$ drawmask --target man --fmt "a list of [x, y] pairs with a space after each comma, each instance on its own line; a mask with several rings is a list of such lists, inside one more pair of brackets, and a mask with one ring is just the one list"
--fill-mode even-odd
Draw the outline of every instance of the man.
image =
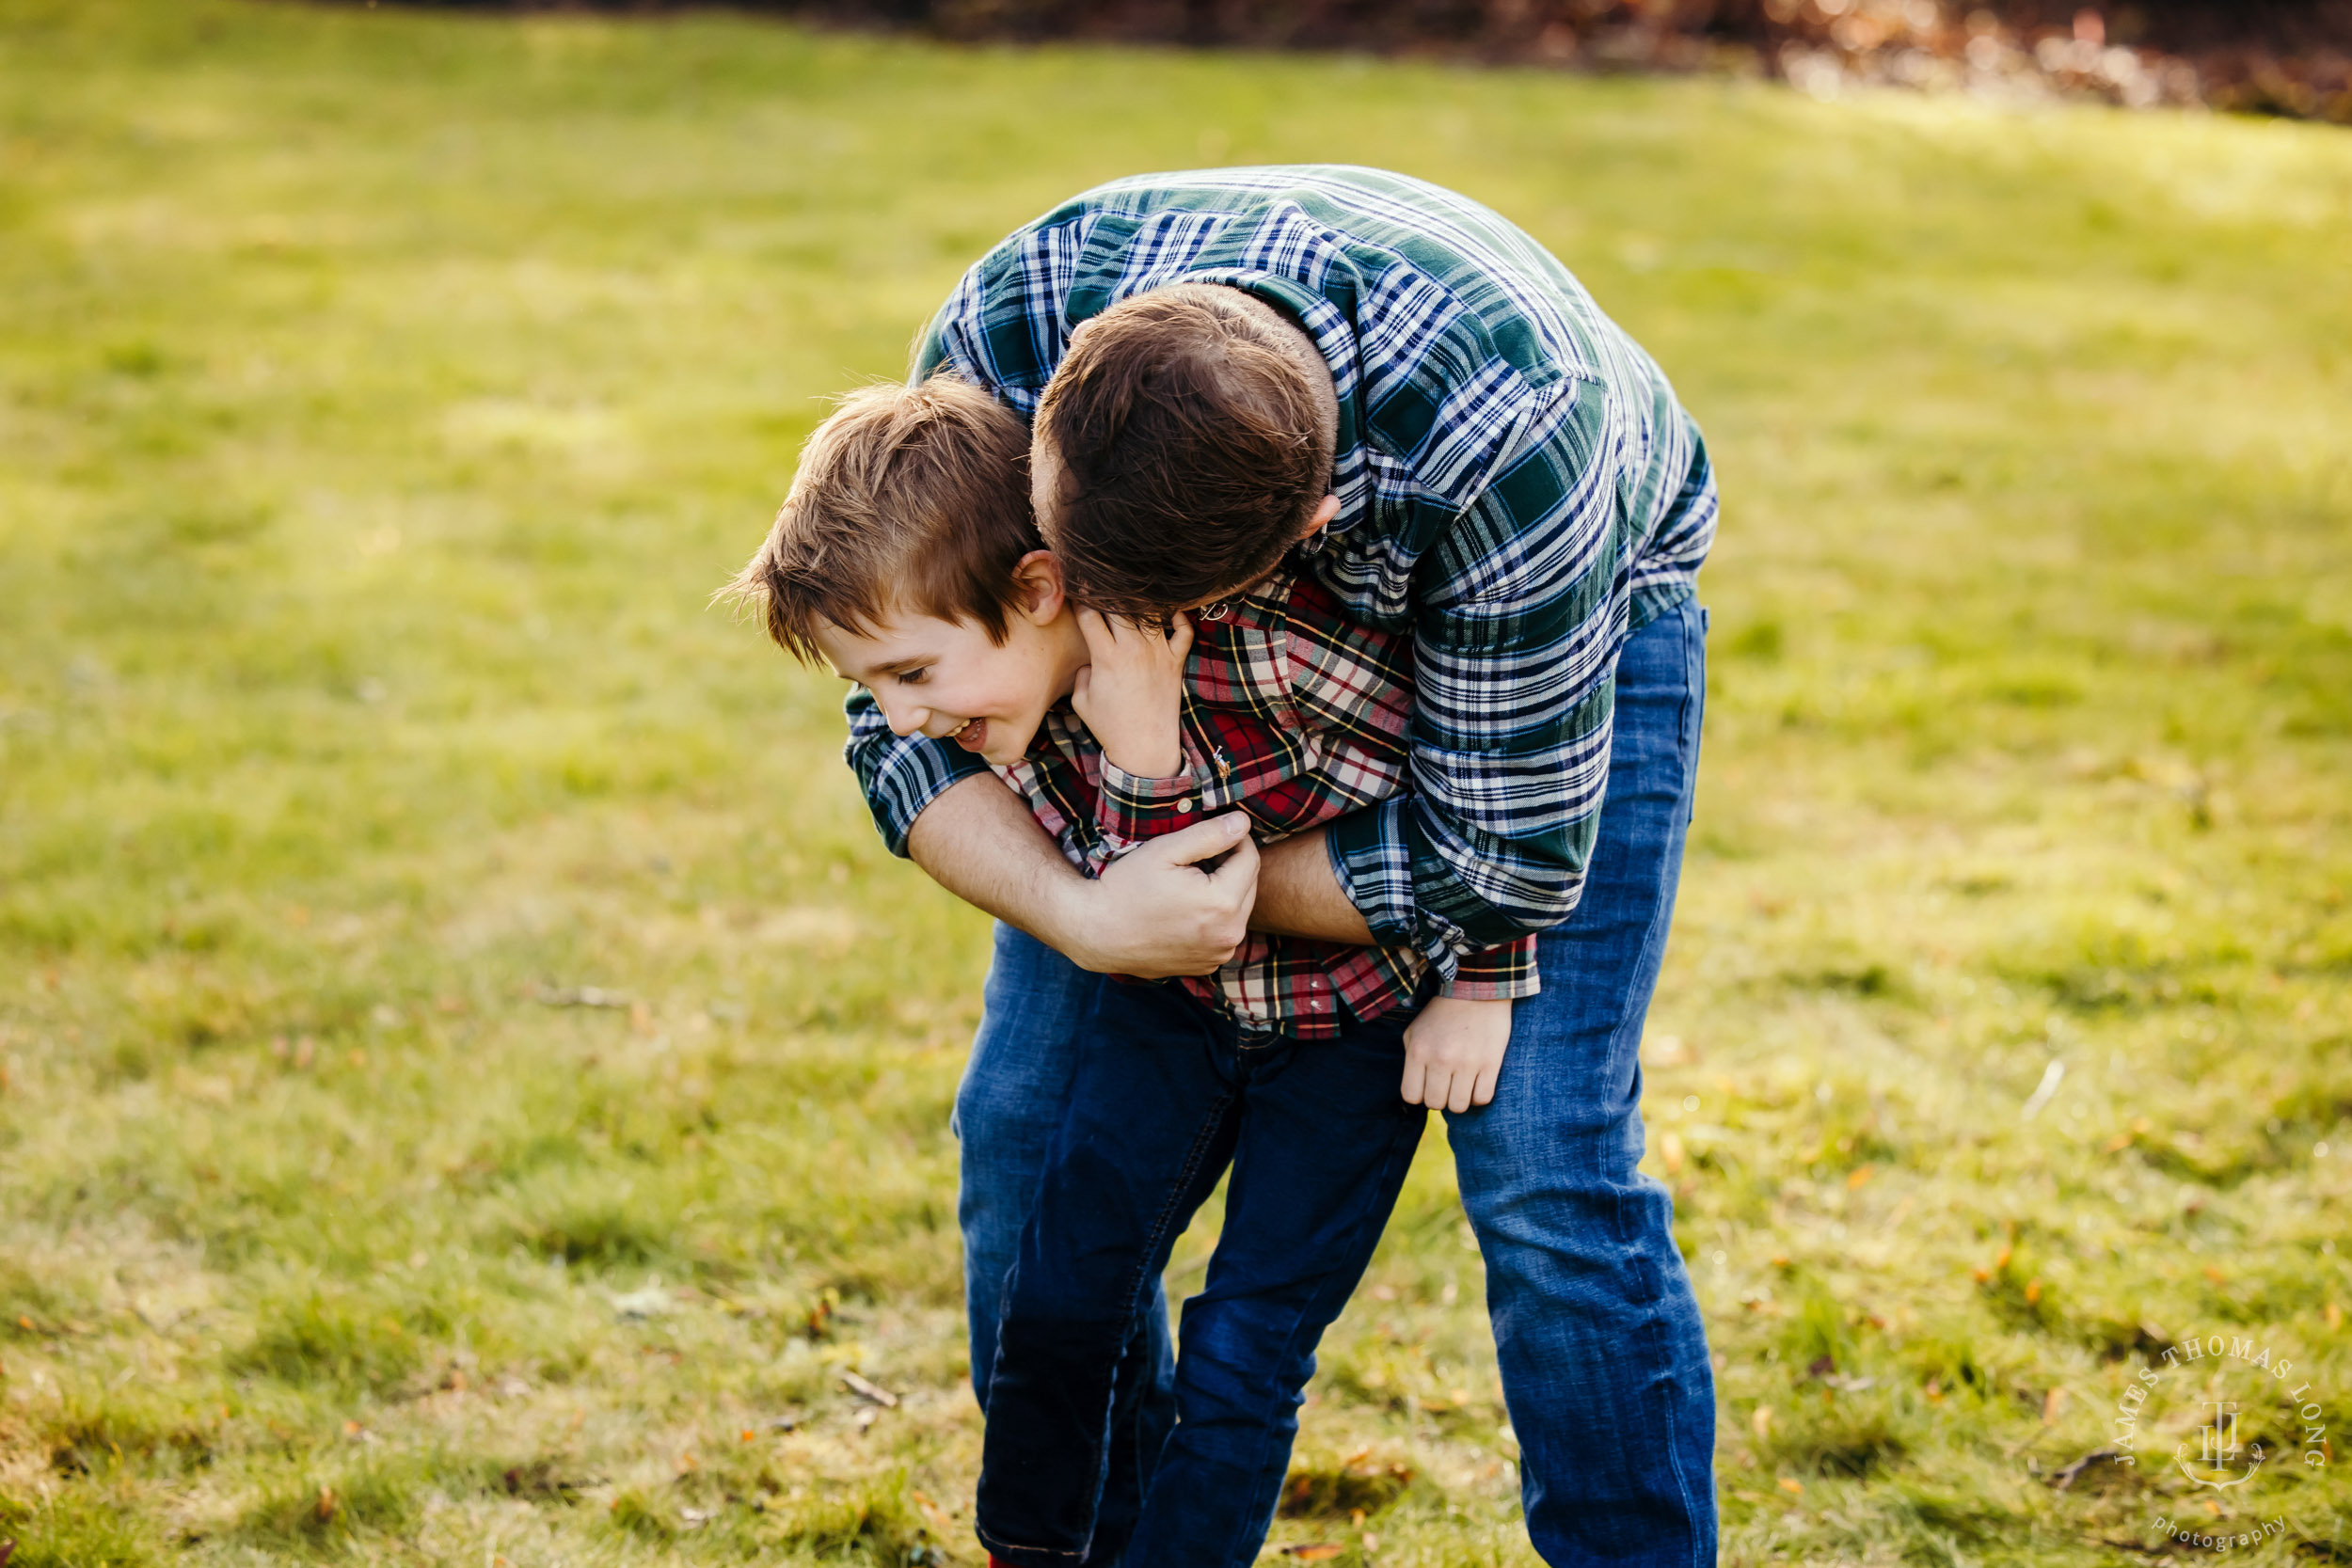
[[[1694, 780], [1705, 654], [1693, 578], [1714, 533], [1715, 493], [1703, 445], [1661, 372], [1551, 256], [1497, 215], [1438, 187], [1374, 170], [1305, 166], [1136, 177], [1084, 194], [1010, 236], [971, 269], [920, 341], [915, 373], [951, 369], [1030, 419], [1037, 518], [1081, 603], [1138, 614], [1217, 609], [1290, 554], [1368, 625], [1413, 635], [1412, 794], [1259, 852], [1219, 819], [1160, 840], [1085, 881], [980, 762], [950, 743], [958, 715], [897, 738], [869, 703], [852, 698], [850, 757], [890, 846], [1000, 922], [984, 1021], [957, 1105], [976, 1387], [984, 1404], [999, 1290], [1070, 1079], [1073, 1023], [1096, 972], [1163, 977], [1216, 969], [1251, 929], [1329, 941], [1408, 942], [1450, 977], [1465, 957], [1537, 931], [1540, 994], [1516, 1002], [1509, 1052], [1490, 1106], [1449, 1117], [1463, 1199], [1480, 1244], [1533, 1542], [1549, 1561], [1712, 1562], [1713, 1403], [1705, 1341], [1662, 1190], [1641, 1175], [1638, 1046], [1669, 923]], [[1167, 1416], [1147, 1406], [1136, 1439], [1145, 1453]]]

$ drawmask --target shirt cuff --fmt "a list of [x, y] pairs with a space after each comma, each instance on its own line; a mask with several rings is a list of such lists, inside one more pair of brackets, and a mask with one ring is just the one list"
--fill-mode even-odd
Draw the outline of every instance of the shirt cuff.
[[[1450, 982], [1466, 957], [1502, 938], [1506, 946], [1532, 924], [1482, 902], [1441, 856], [1421, 839], [1413, 797], [1401, 795], [1370, 809], [1339, 818], [1327, 831], [1327, 847], [1336, 878], [1381, 945], [1406, 948], [1424, 956], [1443, 982]], [[1562, 913], [1544, 924], [1552, 924], [1575, 907], [1581, 873], [1570, 879]], [[1423, 892], [1432, 892], [1449, 900], [1447, 907], [1435, 906]], [[1450, 915], [1479, 925], [1476, 935]]]
[[1405, 815], [1407, 798], [1398, 797], [1332, 822], [1327, 832], [1327, 851], [1343, 891], [1362, 915], [1379, 945], [1407, 948], [1426, 958], [1444, 982], [1450, 982], [1470, 944], [1466, 935], [1448, 922], [1425, 917], [1416, 903], [1412, 858]]
[[887, 750], [861, 752], [859, 741], [854, 737], [848, 748], [849, 759], [858, 775], [873, 820], [892, 855], [906, 859], [909, 835], [917, 817], [941, 794], [963, 779], [989, 770], [986, 764], [971, 753], [920, 736], [882, 743]]
[[1541, 985], [1535, 952], [1535, 938], [1530, 936], [1502, 947], [1464, 955], [1454, 976], [1440, 985], [1439, 994], [1457, 1000], [1496, 1001], [1523, 999], [1540, 994]]
[[[1130, 774], [1104, 756], [1101, 758], [1097, 822], [1101, 832], [1111, 837], [1132, 843], [1173, 832], [1199, 819], [1200, 791], [1192, 771], [1161, 778], [1147, 778]], [[1188, 770], [1192, 759], [1186, 748]]]

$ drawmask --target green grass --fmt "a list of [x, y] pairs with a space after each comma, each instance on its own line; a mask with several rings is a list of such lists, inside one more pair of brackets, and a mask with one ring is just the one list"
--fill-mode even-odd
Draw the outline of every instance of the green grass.
[[[964, 1387], [947, 1110], [985, 960], [984, 924], [882, 853], [838, 761], [837, 693], [703, 604], [758, 538], [825, 393], [883, 374], [961, 266], [1004, 230], [1095, 179], [1204, 161], [1343, 158], [1417, 171], [1491, 201], [1548, 241], [1665, 363], [1709, 432], [1725, 484], [1705, 784], [1646, 1080], [1653, 1142], [1719, 1354], [1727, 1557], [1738, 1563], [2103, 1563], [2156, 1546], [2150, 1517], [2213, 1519], [2171, 1471], [2054, 1473], [2101, 1444], [2125, 1380], [2160, 1338], [2260, 1336], [2335, 1402], [2351, 1398], [2352, 1183], [2352, 137], [2315, 127], [1883, 99], [1824, 106], [1756, 86], [1480, 74], [1364, 61], [943, 49], [714, 19], [640, 24], [130, 0], [0, 0], [0, 1506], [18, 1566], [280, 1560], [965, 1562], [977, 1420]], [[1347, 1543], [1345, 1564], [1527, 1563], [1477, 1272], [1436, 1133], [1369, 1282], [1327, 1344], [1279, 1541]], [[2284, 1458], [2221, 1510], [2292, 1527], [2269, 1558], [2352, 1558], [2352, 1488]], [[905, 1396], [878, 1416], [842, 1389], [850, 1369]], [[548, 1006], [589, 986], [634, 1006]]]

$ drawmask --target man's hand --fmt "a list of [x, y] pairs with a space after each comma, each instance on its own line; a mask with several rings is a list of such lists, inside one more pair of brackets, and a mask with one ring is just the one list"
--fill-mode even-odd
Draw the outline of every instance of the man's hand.
[[[944, 889], [1028, 933], [1089, 971], [1153, 977], [1209, 973], [1226, 961], [1246, 938], [1256, 894], [1259, 858], [1245, 815], [1235, 811], [1151, 841], [1114, 864], [1100, 880], [1089, 881], [1071, 864], [1017, 796], [992, 773], [966, 776], [940, 795], [917, 816], [908, 845], [911, 856]], [[1223, 855], [1212, 872], [1204, 866]]]
[[1405, 1101], [1458, 1113], [1491, 1101], [1510, 1037], [1512, 1005], [1509, 1001], [1470, 1001], [1440, 996], [1431, 1000], [1405, 1032], [1406, 1054], [1401, 1090]]
[[[1237, 811], [1146, 842], [1105, 869], [1098, 880], [1077, 882], [1064, 889], [1072, 900], [1057, 923], [1052, 943], [1085, 970], [1149, 978], [1205, 974], [1226, 963], [1246, 939], [1256, 893], [1259, 858], [1247, 816]], [[1201, 863], [1225, 857], [1212, 871]]]
[[1177, 612], [1168, 634], [1124, 617], [1109, 617], [1084, 608], [1075, 613], [1092, 662], [1077, 672], [1070, 703], [1112, 763], [1137, 778], [1168, 778], [1184, 771], [1181, 735], [1184, 660], [1194, 638], [1189, 618]]

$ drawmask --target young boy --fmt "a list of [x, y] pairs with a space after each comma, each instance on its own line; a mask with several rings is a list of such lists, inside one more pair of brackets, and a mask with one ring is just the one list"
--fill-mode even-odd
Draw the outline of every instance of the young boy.
[[[1509, 1030], [1509, 998], [1536, 990], [1532, 940], [1472, 958], [1440, 987], [1417, 951], [1254, 936], [1216, 974], [1169, 984], [1105, 983], [1085, 1024], [1080, 1068], [1006, 1292], [990, 1388], [977, 1527], [995, 1560], [1026, 1568], [1121, 1561], [1127, 1568], [1252, 1562], [1273, 1514], [1315, 1344], [1355, 1287], [1391, 1210], [1431, 1104], [1461, 1110], [1490, 1100]], [[761, 607], [775, 641], [857, 682], [893, 731], [951, 739], [989, 761], [1078, 866], [1092, 874], [1145, 840], [1239, 806], [1262, 839], [1284, 836], [1368, 806], [1406, 787], [1410, 643], [1351, 623], [1314, 578], [1284, 568], [1159, 630], [1072, 608], [1030, 519], [1025, 471], [1028, 432], [977, 388], [938, 378], [855, 393], [812, 437], [778, 522], [732, 591]], [[1156, 1453], [1136, 1431], [1138, 1310], [1178, 1236], [1231, 1164], [1228, 1212], [1203, 1292], [1185, 1305], [1174, 1432]]]

